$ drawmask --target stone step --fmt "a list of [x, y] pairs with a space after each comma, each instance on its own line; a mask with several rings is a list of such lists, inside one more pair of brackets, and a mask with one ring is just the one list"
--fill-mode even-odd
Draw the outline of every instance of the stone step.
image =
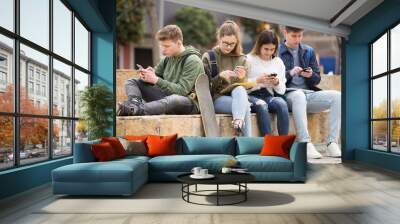
[[[205, 136], [200, 115], [155, 115], [151, 116], [125, 116], [117, 117], [117, 136], [132, 135], [152, 134], [159, 135], [168, 135], [176, 133], [180, 136]], [[326, 141], [328, 128], [327, 117], [327, 112], [315, 114], [308, 114], [308, 126], [313, 143], [322, 143]], [[231, 125], [232, 119], [232, 115], [221, 114], [217, 114], [217, 121], [221, 131], [221, 136], [234, 136], [235, 134], [234, 130]], [[252, 114], [252, 130], [253, 136], [261, 136], [258, 128], [255, 114]], [[277, 136], [276, 119], [276, 115], [271, 114], [271, 118], [273, 133]], [[294, 123], [291, 115], [289, 134], [295, 134]]]

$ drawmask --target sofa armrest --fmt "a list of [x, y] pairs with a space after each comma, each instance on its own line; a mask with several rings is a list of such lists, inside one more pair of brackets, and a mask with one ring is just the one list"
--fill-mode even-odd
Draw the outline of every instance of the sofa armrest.
[[80, 143], [76, 143], [74, 144], [73, 163], [78, 163], [95, 162], [96, 160], [91, 150], [91, 145], [100, 143], [100, 141], [99, 140], [96, 140], [92, 141], [84, 142]]
[[307, 165], [307, 158], [306, 147], [307, 143], [305, 142], [295, 142], [292, 146], [290, 152], [290, 159], [293, 163], [293, 169], [294, 167], [293, 176], [294, 181], [305, 181], [306, 179]]

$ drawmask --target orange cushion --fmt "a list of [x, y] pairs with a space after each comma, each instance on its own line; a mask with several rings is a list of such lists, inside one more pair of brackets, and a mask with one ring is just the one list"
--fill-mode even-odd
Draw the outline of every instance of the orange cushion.
[[260, 153], [260, 155], [265, 156], [278, 156], [283, 157], [289, 159], [290, 149], [292, 145], [296, 138], [296, 135], [280, 136], [265, 135], [264, 138], [264, 144], [262, 149]]
[[120, 142], [118, 138], [116, 137], [103, 137], [101, 140], [101, 142], [106, 142], [110, 143], [117, 157], [118, 158], [125, 157], [126, 155], [126, 151], [123, 146]]
[[148, 136], [146, 141], [148, 149], [148, 156], [155, 157], [153, 156], [170, 155], [175, 155], [176, 153], [176, 144], [177, 134], [173, 134], [175, 135], [167, 136], [162, 136], [150, 135]]
[[114, 150], [112, 146], [109, 142], [104, 142], [97, 144], [93, 144], [91, 145], [91, 149], [97, 161], [107, 161], [112, 160], [117, 158], [117, 157]]

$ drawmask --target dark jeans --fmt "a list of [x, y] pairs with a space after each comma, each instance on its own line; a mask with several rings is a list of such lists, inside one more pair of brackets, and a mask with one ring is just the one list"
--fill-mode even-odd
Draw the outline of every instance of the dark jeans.
[[193, 102], [189, 97], [183, 96], [175, 94], [168, 94], [163, 91], [158, 87], [154, 85], [142, 81], [142, 80], [133, 78], [126, 81], [125, 84], [125, 90], [129, 100], [136, 99], [144, 100], [145, 102], [143, 105], [144, 115], [176, 114], [194, 114], [199, 113], [197, 106]]
[[252, 111], [256, 112], [258, 126], [260, 131], [263, 136], [267, 134], [271, 134], [272, 131], [271, 126], [271, 122], [269, 112], [276, 113], [277, 115], [277, 127], [279, 135], [287, 135], [289, 131], [289, 114], [288, 107], [286, 102], [283, 98], [279, 97], [274, 97], [265, 89], [260, 90], [249, 94], [249, 100], [251, 104]]

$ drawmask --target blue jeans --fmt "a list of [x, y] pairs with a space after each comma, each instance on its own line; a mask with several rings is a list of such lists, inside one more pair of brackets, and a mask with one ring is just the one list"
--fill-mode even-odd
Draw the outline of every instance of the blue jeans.
[[245, 88], [240, 85], [231, 91], [231, 96], [221, 96], [214, 100], [215, 113], [219, 113], [228, 114], [232, 114], [233, 119], [240, 119], [244, 120], [243, 133], [244, 136], [251, 136], [252, 127], [251, 126], [251, 117], [250, 104], [248, 100], [248, 95]]
[[289, 114], [288, 107], [286, 102], [283, 98], [279, 97], [275, 97], [268, 94], [259, 94], [255, 95], [249, 94], [249, 100], [251, 103], [251, 107], [256, 113], [257, 117], [257, 121], [260, 132], [263, 136], [267, 134], [271, 134], [272, 131], [271, 126], [271, 122], [269, 112], [276, 113], [277, 115], [277, 127], [279, 135], [288, 135], [289, 129]]
[[[334, 142], [338, 142], [340, 136], [341, 120], [341, 93], [337, 91], [333, 90], [325, 90], [316, 92], [307, 90], [295, 90], [297, 91], [292, 91], [285, 94], [288, 100], [288, 104], [292, 111], [297, 134], [297, 138], [299, 142], [312, 142], [309, 134], [308, 129], [307, 113], [318, 113], [327, 110], [329, 110], [328, 120], [329, 128], [327, 143]], [[356, 132], [358, 130], [353, 130]]]

